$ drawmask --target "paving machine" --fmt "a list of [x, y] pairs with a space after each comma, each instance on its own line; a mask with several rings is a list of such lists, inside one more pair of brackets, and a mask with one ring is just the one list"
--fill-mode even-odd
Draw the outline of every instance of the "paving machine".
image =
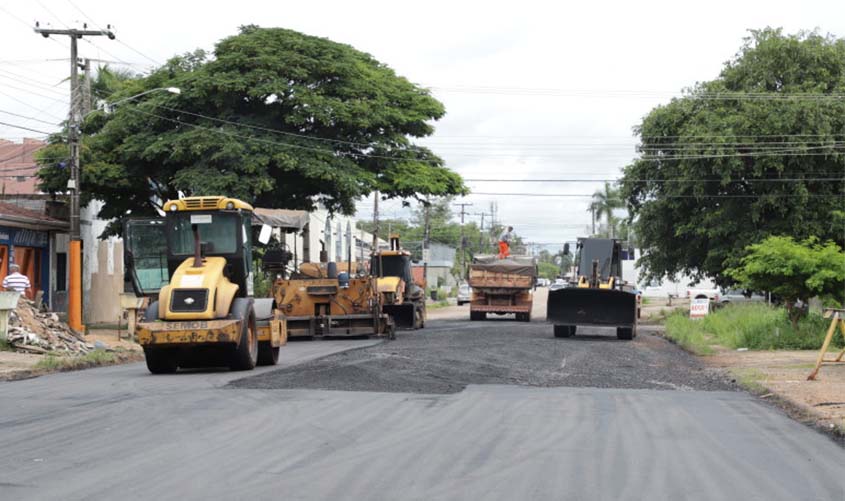
[[[616, 327], [618, 339], [631, 340], [636, 336], [638, 311], [637, 297], [634, 287], [623, 280], [621, 263], [622, 243], [618, 239], [578, 238], [575, 260], [577, 267], [574, 281], [564, 284], [550, 286], [547, 303], [547, 320], [554, 325], [554, 337], [570, 337], [575, 335], [577, 326], [593, 326]], [[568, 243], [563, 251], [568, 254]]]
[[283, 313], [286, 319], [288, 336], [312, 338], [316, 336], [339, 337], [381, 335], [393, 338], [394, 326], [392, 319], [381, 311], [381, 304], [375, 279], [363, 273], [350, 274], [347, 263], [324, 262], [320, 263], [303, 263], [297, 272], [293, 273], [290, 278], [276, 278], [273, 287], [273, 297], [277, 310]]
[[377, 279], [377, 286], [382, 304], [382, 311], [391, 316], [397, 327], [417, 329], [424, 327], [426, 316], [424, 285], [416, 283], [413, 277], [411, 265], [411, 252], [401, 248], [398, 235], [392, 234], [389, 238], [389, 249], [374, 252], [371, 259], [370, 274]]
[[148, 369], [153, 373], [171, 373], [182, 367], [227, 366], [233, 370], [251, 370], [258, 364], [277, 364], [280, 346], [286, 342], [286, 326], [283, 315], [273, 309], [273, 298], [253, 299], [252, 206], [237, 199], [216, 196], [212, 197], [189, 197], [166, 202], [163, 207], [166, 215], [163, 219], [131, 219], [124, 222], [124, 237], [126, 270], [137, 295], [151, 297], [151, 301], [136, 329], [137, 337], [144, 351]]

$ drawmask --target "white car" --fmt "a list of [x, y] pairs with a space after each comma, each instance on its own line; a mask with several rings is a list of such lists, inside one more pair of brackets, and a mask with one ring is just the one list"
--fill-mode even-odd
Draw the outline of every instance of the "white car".
[[460, 306], [471, 301], [472, 289], [468, 284], [461, 284], [459, 287], [457, 297], [457, 304]]

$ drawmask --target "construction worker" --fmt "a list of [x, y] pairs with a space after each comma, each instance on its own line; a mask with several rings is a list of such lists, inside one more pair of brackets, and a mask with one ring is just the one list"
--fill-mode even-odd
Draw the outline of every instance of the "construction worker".
[[513, 227], [509, 225], [506, 230], [502, 232], [499, 238], [499, 250], [498, 259], [504, 259], [510, 256], [509, 247], [509, 243], [512, 237]]

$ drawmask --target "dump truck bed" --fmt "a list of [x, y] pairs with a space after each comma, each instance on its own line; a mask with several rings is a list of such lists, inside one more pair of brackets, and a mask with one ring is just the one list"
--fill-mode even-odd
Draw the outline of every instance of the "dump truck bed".
[[482, 259], [470, 264], [468, 283], [472, 289], [472, 298], [470, 304], [470, 319], [477, 320], [485, 318], [487, 313], [502, 314], [516, 313], [519, 320], [529, 321], [533, 302], [533, 296], [531, 292], [536, 280], [536, 267], [533, 263], [533, 258], [499, 259]]

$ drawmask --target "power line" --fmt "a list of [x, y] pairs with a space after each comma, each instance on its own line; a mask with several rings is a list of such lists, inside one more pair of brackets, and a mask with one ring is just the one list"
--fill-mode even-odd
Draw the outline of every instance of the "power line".
[[56, 126], [61, 124], [59, 124], [42, 120], [37, 118], [19, 114], [10, 111], [0, 110], [0, 114], [1, 113], [14, 116], [21, 118], [46, 124]]
[[[115, 40], [120, 44], [128, 48], [137, 54], [147, 59], [157, 65], [161, 65], [160, 62], [150, 57], [126, 43], [119, 39]], [[84, 17], [91, 21], [93, 25], [102, 31], [106, 31], [98, 24], [79, 7], [75, 3], [70, 0], [66, 1]]]
[[18, 125], [0, 121], [0, 125], [29, 131], [34, 132], [40, 133], [46, 135], [50, 135], [51, 133], [39, 130], [26, 127]]
[[764, 100], [775, 101], [797, 99], [820, 100], [840, 100], [845, 99], [845, 94], [799, 93], [751, 92], [727, 91], [722, 92], [714, 91], [699, 91], [687, 93], [672, 91], [625, 90], [565, 89], [502, 87], [464, 86], [428, 86], [429, 89], [445, 92], [487, 95], [491, 94], [497, 95], [554, 97], [605, 98], [645, 98], [674, 97], [708, 100]]
[[[843, 194], [817, 194], [795, 195], [775, 193], [762, 193], [764, 194], [734, 195], [661, 195], [660, 198], [691, 198], [696, 199], [719, 198], [764, 198], [768, 197], [783, 198], [806, 198], [804, 197], [814, 198], [841, 197]], [[470, 195], [489, 196], [512, 196], [535, 197], [587, 198], [592, 198], [594, 194], [571, 194], [549, 193], [509, 193], [471, 192]]]
[[[624, 180], [619, 178], [613, 179], [594, 179], [573, 178], [569, 179], [464, 179], [465, 182], [487, 182], [496, 183], [500, 182], [515, 183], [590, 183], [601, 182], [618, 183]], [[845, 181], [845, 177], [819, 177], [797, 178], [747, 178], [735, 179], [728, 181], [729, 183], [750, 182], [775, 182], [832, 181]], [[724, 182], [720, 179], [658, 179], [643, 178], [639, 179], [623, 179], [627, 182], [656, 183], [688, 182], [693, 183], [718, 182]]]

